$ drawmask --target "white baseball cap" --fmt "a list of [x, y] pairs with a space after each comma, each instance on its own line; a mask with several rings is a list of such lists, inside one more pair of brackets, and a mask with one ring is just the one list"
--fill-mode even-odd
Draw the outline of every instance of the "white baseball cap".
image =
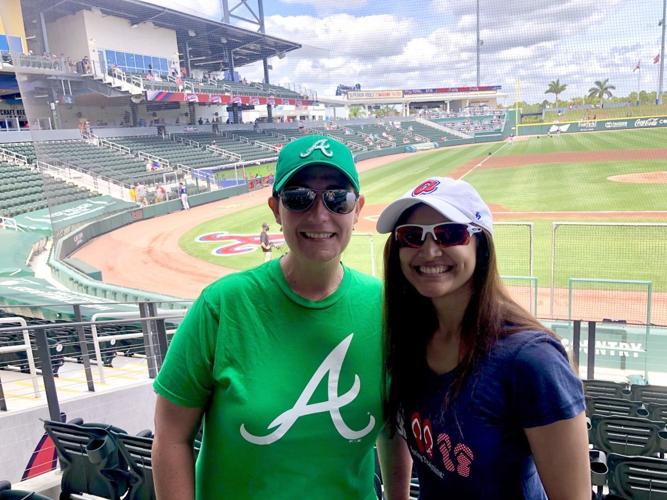
[[493, 224], [491, 211], [475, 189], [466, 181], [443, 177], [432, 177], [424, 181], [387, 206], [380, 215], [376, 226], [378, 233], [388, 233], [392, 231], [403, 212], [414, 205], [422, 203], [432, 208], [453, 222], [474, 224], [493, 234]]

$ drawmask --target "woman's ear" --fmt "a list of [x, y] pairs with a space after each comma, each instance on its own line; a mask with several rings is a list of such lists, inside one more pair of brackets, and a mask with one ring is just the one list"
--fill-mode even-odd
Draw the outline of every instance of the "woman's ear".
[[279, 198], [275, 196], [271, 196], [267, 201], [269, 207], [273, 213], [277, 224], [282, 225], [279, 208], [280, 202]]
[[359, 195], [355, 208], [355, 213], [354, 224], [356, 224], [358, 220], [359, 216], [360, 213], [365, 203], [365, 198], [363, 195]]

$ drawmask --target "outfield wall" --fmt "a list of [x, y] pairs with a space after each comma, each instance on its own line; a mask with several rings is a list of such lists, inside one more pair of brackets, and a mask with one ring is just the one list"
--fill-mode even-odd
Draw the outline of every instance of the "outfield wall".
[[541, 135], [548, 134], [605, 131], [635, 129], [648, 129], [662, 127], [667, 127], [667, 116], [653, 116], [649, 117], [621, 118], [614, 119], [578, 121], [568, 122], [554, 122], [541, 124], [519, 125], [519, 135], [523, 136], [530, 135]]

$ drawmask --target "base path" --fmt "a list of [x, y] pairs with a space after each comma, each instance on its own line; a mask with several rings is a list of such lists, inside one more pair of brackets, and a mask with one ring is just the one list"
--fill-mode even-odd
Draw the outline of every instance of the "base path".
[[[189, 255], [180, 248], [178, 241], [182, 234], [205, 222], [266, 203], [271, 194], [270, 188], [264, 189], [159, 217], [134, 223], [94, 239], [79, 249], [73, 256], [101, 270], [104, 282], [125, 287], [189, 299], [196, 298], [204, 287], [220, 277], [238, 270], [209, 263]], [[357, 166], [360, 173], [405, 158], [428, 152], [404, 153], [361, 161]]]

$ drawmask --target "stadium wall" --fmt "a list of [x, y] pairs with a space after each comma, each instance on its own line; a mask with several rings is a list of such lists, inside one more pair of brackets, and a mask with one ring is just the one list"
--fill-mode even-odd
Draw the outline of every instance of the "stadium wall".
[[528, 125], [519, 125], [519, 135], [543, 135], [549, 133], [569, 133], [620, 130], [635, 129], [642, 129], [663, 127], [667, 127], [667, 116], [651, 116], [647, 117], [621, 118], [605, 120], [592, 120], [560, 123], [556, 122], [542, 124]]
[[[125, 211], [91, 223], [56, 240], [49, 261], [49, 265], [58, 281], [72, 290], [94, 296], [120, 302], [151, 301], [174, 301], [174, 297], [157, 294], [109, 284], [90, 278], [100, 271], [89, 266], [85, 269], [76, 268], [75, 263], [65, 261], [74, 251], [96, 237], [132, 223], [157, 217], [181, 210], [180, 200], [172, 200], [159, 204]], [[220, 190], [189, 196], [189, 202], [192, 207], [224, 199], [247, 192], [247, 185], [242, 185]]]
[[[83, 418], [84, 422], [94, 422], [111, 423], [126, 430], [133, 435], [142, 430], [152, 427], [154, 407], [156, 397], [151, 385], [152, 381], [142, 381], [133, 387], [110, 391], [85, 394], [78, 398], [60, 402], [60, 410], [66, 414], [67, 421], [77, 417]], [[43, 406], [35, 409], [3, 413], [0, 417], [0, 441], [4, 450], [0, 457], [0, 477], [13, 483], [19, 482], [35, 447], [44, 433], [43, 427], [34, 423], [50, 418], [47, 406]]]

